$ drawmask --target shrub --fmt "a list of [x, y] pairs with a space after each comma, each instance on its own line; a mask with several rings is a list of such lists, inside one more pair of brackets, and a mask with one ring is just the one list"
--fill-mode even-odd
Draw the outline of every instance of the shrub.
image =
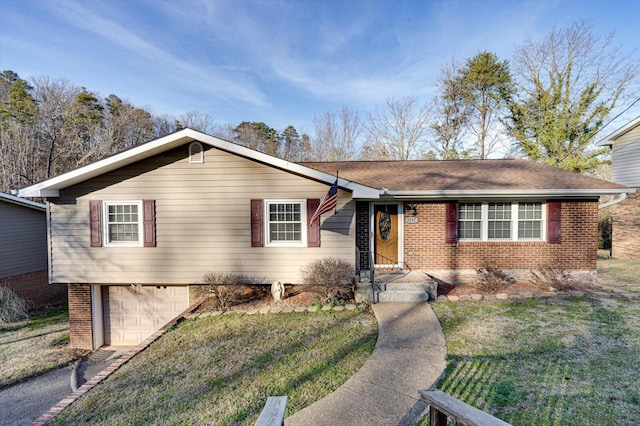
[[197, 297], [205, 297], [213, 299], [214, 304], [218, 309], [225, 310], [233, 306], [254, 300], [263, 298], [268, 291], [262, 278], [248, 277], [244, 275], [235, 273], [219, 273], [209, 272], [203, 276], [204, 285], [198, 286], [196, 292]]
[[549, 264], [542, 266], [539, 270], [530, 270], [531, 276], [530, 282], [546, 287], [552, 287], [560, 291], [570, 289], [573, 283], [572, 277], [568, 271], [558, 265]]
[[8, 323], [28, 319], [28, 314], [27, 303], [12, 290], [4, 285], [0, 285], [0, 323]]
[[489, 266], [477, 270], [477, 283], [479, 290], [483, 293], [493, 294], [498, 293], [509, 285], [514, 283], [516, 281], [506, 273], [501, 270], [501, 269]]
[[326, 302], [334, 302], [338, 300], [345, 300], [353, 298], [354, 275], [355, 274], [353, 265], [342, 259], [334, 257], [330, 257], [311, 262], [302, 268], [302, 280], [306, 290], [316, 294]]

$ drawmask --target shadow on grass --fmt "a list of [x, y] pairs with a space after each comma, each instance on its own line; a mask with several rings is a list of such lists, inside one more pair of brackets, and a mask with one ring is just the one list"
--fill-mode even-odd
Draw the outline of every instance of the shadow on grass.
[[[449, 354], [445, 378], [437, 387], [469, 404], [516, 425], [633, 424], [640, 416], [640, 389], [637, 383], [637, 367], [640, 363], [640, 345], [637, 338], [638, 326], [632, 315], [624, 316], [616, 304], [606, 303], [596, 298], [575, 298], [571, 300], [548, 302], [555, 308], [547, 310], [565, 321], [576, 325], [573, 334], [565, 329], [531, 328], [540, 332], [532, 338], [526, 327], [519, 334], [521, 341], [513, 343], [514, 351], [493, 351], [489, 348], [483, 355]], [[451, 335], [466, 322], [458, 311], [446, 328]], [[506, 309], [518, 309], [518, 302], [503, 304]], [[502, 312], [506, 317], [514, 312]]]
[[[310, 395], [302, 394], [300, 388], [322, 381], [321, 391], [328, 393], [347, 379], [348, 375], [339, 383], [332, 379], [344, 373], [336, 370], [342, 368], [340, 362], [354, 354], [372, 351], [377, 335], [376, 329], [366, 333], [359, 333], [353, 338], [342, 338], [342, 343], [326, 340], [327, 334], [360, 325], [353, 322], [363, 313], [335, 317], [322, 326], [302, 318], [298, 315], [311, 315], [291, 313], [256, 317], [244, 316], [232, 326], [222, 323], [211, 336], [204, 336], [195, 344], [186, 337], [193, 336], [198, 322], [226, 321], [225, 317], [210, 317], [182, 323], [169, 332], [99, 386], [79, 400], [68, 412], [64, 412], [54, 423], [59, 424], [90, 422], [108, 424], [202, 424], [253, 424], [269, 395], [290, 395], [288, 411], [294, 412], [315, 401], [318, 389], [313, 390]], [[289, 341], [281, 347], [274, 346], [262, 331], [277, 327], [283, 330], [293, 328], [297, 320], [312, 328], [309, 332]], [[204, 345], [224, 345], [227, 338], [233, 339], [235, 333], [243, 333], [251, 340], [250, 347], [223, 348], [220, 352], [207, 352], [208, 360], [197, 350]], [[331, 355], [305, 361], [303, 366], [295, 364], [302, 354], [314, 349], [316, 344], [330, 346]], [[217, 368], [223, 357], [231, 351], [238, 352], [238, 363], [231, 366]], [[163, 360], [179, 356], [180, 362], [163, 365]], [[321, 312], [314, 314], [317, 318], [334, 314]], [[226, 404], [225, 410], [218, 410], [217, 404]]]

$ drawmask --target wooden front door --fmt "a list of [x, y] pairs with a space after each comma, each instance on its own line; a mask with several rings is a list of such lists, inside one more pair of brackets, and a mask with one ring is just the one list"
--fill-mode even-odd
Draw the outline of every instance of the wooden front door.
[[375, 240], [375, 265], [398, 265], [398, 208], [397, 204], [391, 204], [389, 205], [374, 205], [375, 226], [374, 230]]

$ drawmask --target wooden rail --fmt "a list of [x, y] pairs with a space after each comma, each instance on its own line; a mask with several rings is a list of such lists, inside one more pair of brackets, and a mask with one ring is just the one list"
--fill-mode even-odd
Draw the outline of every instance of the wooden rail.
[[286, 396], [269, 396], [265, 405], [255, 425], [256, 426], [283, 426], [285, 413], [288, 397]]
[[510, 426], [510, 424], [499, 419], [487, 413], [469, 405], [437, 389], [419, 390], [420, 396], [430, 405], [430, 426], [446, 426], [448, 418], [454, 421], [456, 425], [473, 426]]

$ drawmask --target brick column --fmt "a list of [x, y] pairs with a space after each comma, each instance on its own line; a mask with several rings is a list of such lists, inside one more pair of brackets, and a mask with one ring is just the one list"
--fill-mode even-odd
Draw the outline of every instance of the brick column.
[[70, 339], [70, 347], [74, 348], [92, 350], [93, 346], [92, 313], [91, 288], [90, 284], [68, 284], [69, 321]]

